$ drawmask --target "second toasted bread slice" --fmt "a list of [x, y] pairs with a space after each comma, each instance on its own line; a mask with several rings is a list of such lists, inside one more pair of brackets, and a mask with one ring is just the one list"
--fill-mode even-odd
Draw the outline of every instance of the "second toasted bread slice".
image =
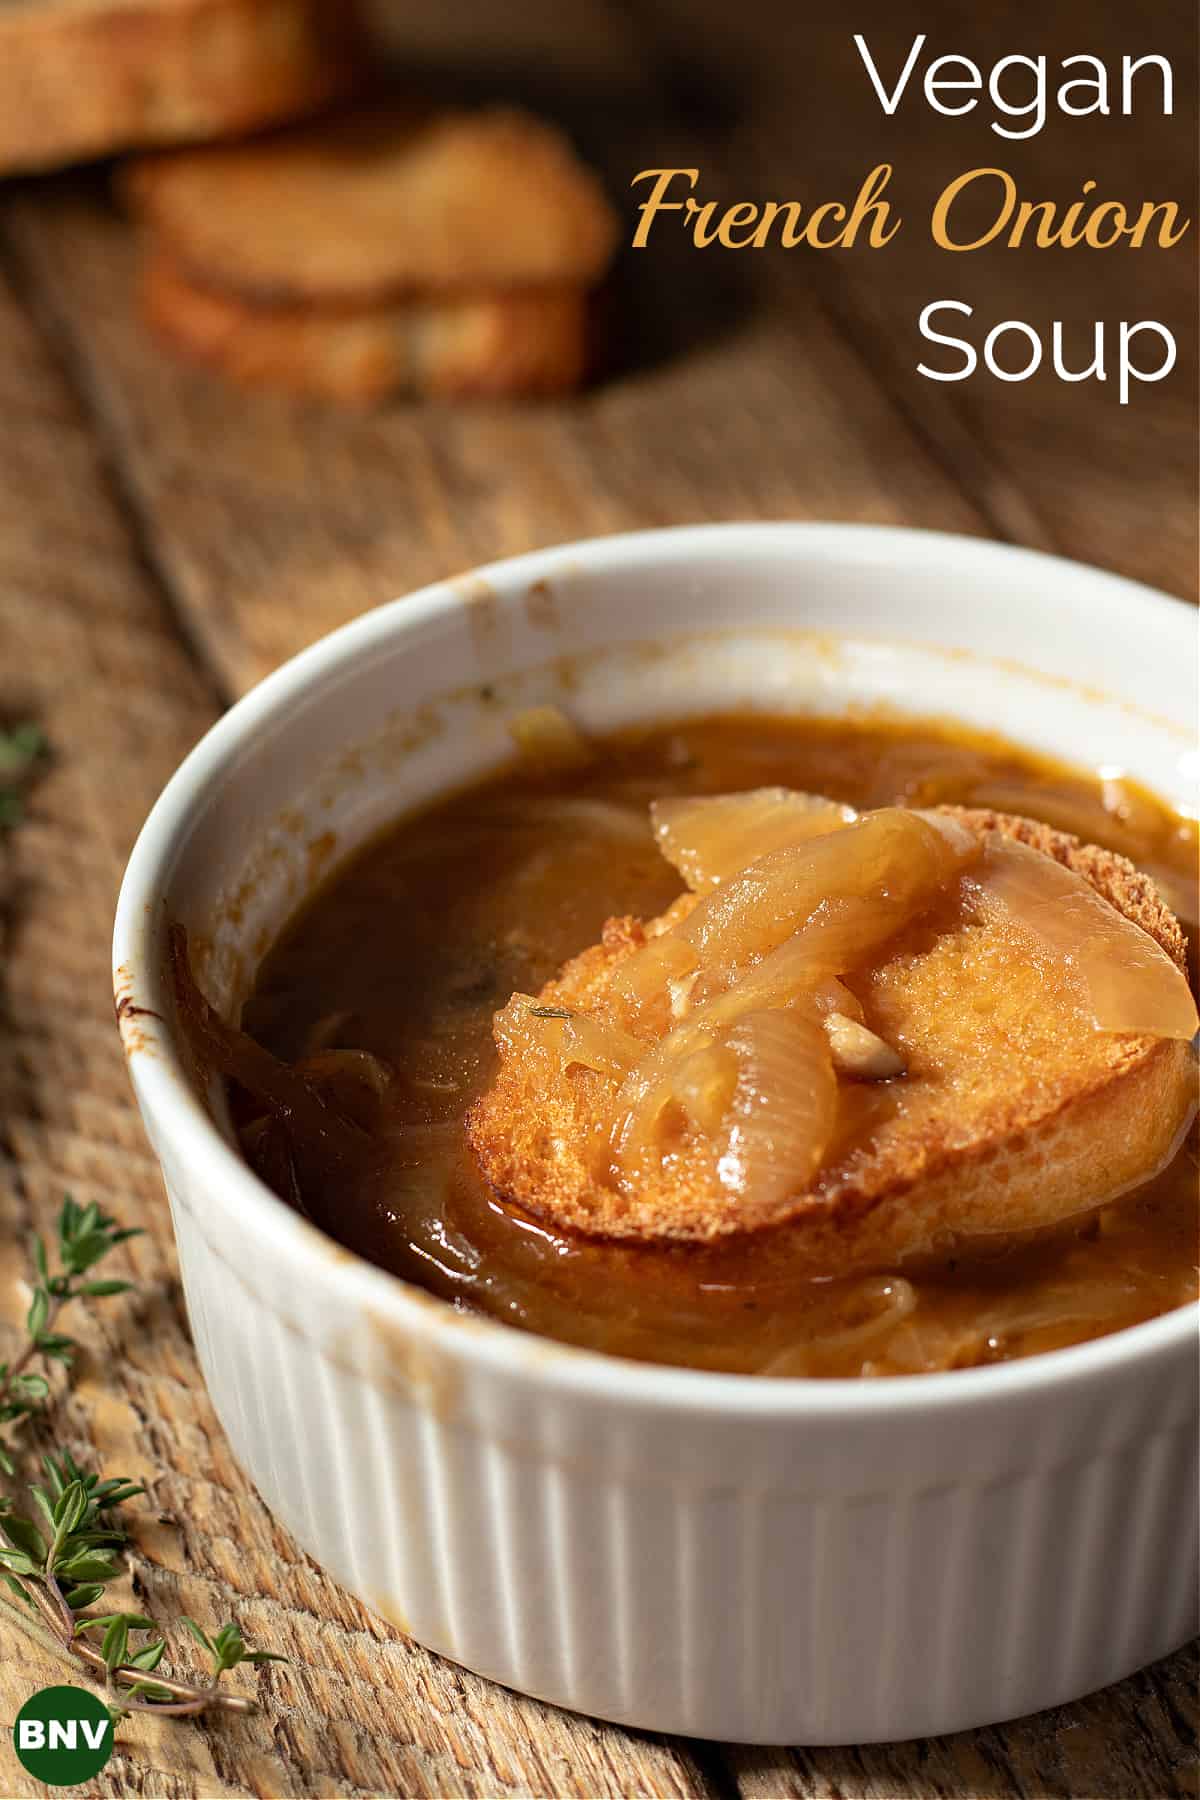
[[[1158, 1170], [1175, 1145], [1195, 1105], [1195, 1055], [1187, 1041], [1094, 1030], [1082, 1012], [1069, 968], [957, 903], [944, 918], [911, 928], [857, 984], [867, 1023], [889, 1043], [904, 1045], [908, 1074], [878, 1086], [847, 1085], [833, 1144], [808, 1190], [792, 1196], [783, 1219], [765, 1228], [786, 1235], [788, 1267], [797, 1273], [838, 1275], [1045, 1228], [1107, 1201]], [[468, 1119], [468, 1139], [483, 1173], [498, 1194], [555, 1227], [615, 1238], [709, 1241], [740, 1227], [714, 1201], [711, 1169], [672, 1158], [632, 1195], [597, 1175], [597, 1144], [604, 1140], [604, 1082], [588, 1068], [540, 1069], [536, 1092], [518, 1058], [507, 1061]], [[1126, 860], [1029, 821], [993, 813], [955, 814], [980, 834], [999, 832], [1068, 866], [1183, 968], [1183, 935], [1152, 884]], [[602, 1016], [615, 972], [661, 924], [613, 920], [602, 944], [583, 952], [538, 997], [543, 1005]], [[665, 916], [669, 924], [684, 916], [696, 897], [688, 895]]]
[[227, 136], [309, 112], [347, 93], [362, 71], [363, 40], [355, 6], [314, 0], [38, 0], [0, 6], [0, 173], [54, 167], [125, 148]]
[[528, 114], [510, 109], [436, 111], [384, 103], [240, 144], [177, 152], [138, 160], [124, 172], [123, 191], [158, 243], [193, 282], [264, 303], [365, 304], [413, 292], [588, 285], [599, 280], [613, 253], [617, 224], [599, 183], [557, 130]]
[[562, 289], [414, 296], [346, 310], [302, 305], [260, 307], [194, 284], [164, 257], [153, 257], [142, 270], [142, 316], [168, 346], [244, 385], [268, 385], [351, 403], [370, 403], [392, 393], [451, 398], [537, 397], [570, 390], [584, 378], [588, 359], [588, 305], [581, 289]]

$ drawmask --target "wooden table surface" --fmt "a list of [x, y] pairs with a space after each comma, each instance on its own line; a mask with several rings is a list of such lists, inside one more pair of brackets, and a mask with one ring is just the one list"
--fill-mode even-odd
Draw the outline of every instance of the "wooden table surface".
[[[629, 176], [644, 166], [696, 165], [713, 196], [831, 198], [889, 159], [910, 242], [879, 254], [698, 252], [657, 234], [651, 251], [624, 258], [617, 311], [625, 347], [608, 379], [579, 401], [519, 411], [394, 407], [358, 416], [229, 390], [169, 360], [144, 336], [130, 301], [136, 250], [100, 172], [0, 188], [0, 713], [34, 715], [54, 745], [54, 761], [6, 855], [7, 947], [0, 974], [0, 1354], [17, 1336], [25, 1232], [47, 1225], [65, 1189], [147, 1229], [121, 1256], [138, 1287], [79, 1322], [86, 1353], [56, 1428], [77, 1457], [148, 1483], [136, 1512], [135, 1559], [146, 1607], [168, 1625], [182, 1611], [212, 1625], [229, 1616], [289, 1661], [233, 1680], [263, 1701], [247, 1722], [128, 1722], [95, 1794], [846, 1796], [1176, 1795], [1197, 1791], [1195, 1648], [1069, 1708], [953, 1738], [864, 1749], [750, 1749], [629, 1732], [525, 1701], [426, 1653], [339, 1591], [274, 1522], [231, 1458], [202, 1386], [189, 1340], [160, 1180], [133, 1107], [111, 1013], [108, 948], [114, 899], [129, 846], [165, 778], [225, 705], [288, 654], [363, 608], [478, 561], [581, 535], [703, 519], [760, 517], [874, 520], [989, 535], [1078, 557], [1195, 596], [1194, 252], [938, 254], [921, 231], [933, 194], [958, 170], [1003, 159], [1034, 196], [1074, 197], [1086, 176], [1125, 196], [1189, 197], [1182, 101], [1175, 119], [1051, 121], [1037, 141], [1007, 144], [978, 120], [883, 119], [848, 43], [856, 26], [898, 67], [912, 33], [880, 8], [852, 25], [783, 7], [755, 28], [713, 0], [594, 0], [566, 25], [550, 1], [497, 14], [476, 0], [458, 22], [513, 88], [530, 68], [627, 205]], [[1180, 369], [1121, 408], [1111, 383], [937, 386], [917, 376], [919, 307], [940, 295], [967, 299], [984, 322], [1161, 318], [1180, 336]], [[1144, 18], [1048, 7], [1038, 20], [1037, 49], [1173, 50], [1181, 83], [1192, 65], [1190, 12]], [[62, 1669], [0, 1624], [0, 1722]], [[935, 50], [964, 48], [966, 25], [949, 0], [929, 0], [920, 20]], [[969, 27], [976, 56], [1026, 47], [999, 17]], [[41, 1791], [0, 1740], [0, 1791]], [[428, 20], [408, 59], [436, 64], [448, 50]]]

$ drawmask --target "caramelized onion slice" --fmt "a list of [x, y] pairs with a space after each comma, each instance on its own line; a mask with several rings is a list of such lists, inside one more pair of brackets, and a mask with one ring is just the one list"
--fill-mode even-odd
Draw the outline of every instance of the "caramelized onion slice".
[[529, 995], [514, 993], [504, 1008], [494, 1018], [494, 1037], [504, 1057], [520, 1058], [539, 1053], [547, 1054], [564, 1066], [579, 1064], [613, 1079], [622, 1079], [644, 1053], [645, 1046], [622, 1028], [581, 1013], [544, 1004]]
[[717, 1134], [733, 1100], [738, 1078], [738, 1062], [735, 1052], [728, 1045], [712, 1044], [693, 1051], [679, 1060], [673, 1076], [671, 1097], [677, 1101], [692, 1122], [711, 1137]]
[[336, 1093], [339, 1088], [363, 1089], [380, 1098], [392, 1081], [392, 1071], [382, 1059], [363, 1049], [345, 1048], [319, 1049], [292, 1066], [313, 1086]]
[[1154, 939], [1097, 893], [1083, 877], [1028, 846], [991, 833], [981, 869], [967, 884], [984, 906], [994, 908], [1036, 936], [1042, 946], [1066, 963], [1077, 975], [1096, 1030], [1135, 1033], [1157, 1037], [1190, 1039], [1198, 1028], [1197, 1008], [1185, 977]]
[[941, 818], [928, 819], [905, 809], [885, 808], [862, 816], [856, 823], [803, 844], [769, 852], [703, 899], [673, 934], [696, 947], [709, 989], [734, 982], [796, 933], [803, 935], [807, 959], [815, 972], [838, 974], [926, 910], [949, 879], [979, 855], [979, 841], [973, 833]]
[[681, 1117], [711, 1139], [717, 1156], [716, 1181], [748, 1228], [776, 1216], [785, 1201], [806, 1189], [821, 1162], [833, 1132], [838, 1092], [826, 1032], [810, 1017], [782, 1010], [747, 1013], [718, 1035], [707, 1039], [702, 1027], [681, 1027], [673, 1054], [658, 1046], [630, 1073], [619, 1094], [612, 1148], [622, 1181], [633, 1188], [658, 1166], [671, 1146], [666, 1127], [668, 1117]]
[[697, 969], [699, 960], [695, 948], [669, 933], [653, 938], [634, 952], [617, 968], [612, 980], [612, 990], [632, 1021], [660, 1030], [666, 1029], [673, 1015], [672, 984], [684, 980]]
[[354, 1122], [334, 1110], [299, 1070], [283, 1062], [245, 1032], [225, 1021], [200, 991], [191, 968], [186, 928], [175, 922], [169, 928], [169, 946], [175, 995], [184, 1034], [200, 1064], [235, 1082], [280, 1122], [307, 1165], [324, 1169], [339, 1169], [342, 1159], [358, 1154], [369, 1140]]
[[369, 1132], [377, 1122], [380, 1101], [391, 1084], [393, 1073], [387, 1063], [363, 1049], [338, 1048], [318, 1051], [293, 1065], [294, 1072], [334, 1110]]
[[789, 1012], [769, 1011], [748, 1014], [731, 1031], [725, 1041], [738, 1060], [738, 1071], [725, 1142], [718, 1159], [718, 1180], [748, 1224], [777, 1214], [785, 1201], [805, 1191], [819, 1168], [834, 1129], [838, 1091], [825, 1031], [810, 1020]]
[[650, 811], [655, 838], [664, 856], [679, 871], [692, 892], [714, 888], [765, 854], [841, 828], [858, 817], [854, 809], [826, 797], [780, 787], [767, 787], [745, 792], [715, 796], [660, 799], [653, 802]]

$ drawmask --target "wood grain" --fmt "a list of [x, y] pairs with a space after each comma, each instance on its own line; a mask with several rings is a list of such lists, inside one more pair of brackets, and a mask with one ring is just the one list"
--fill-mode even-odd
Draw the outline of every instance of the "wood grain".
[[[138, 1293], [76, 1314], [75, 1327], [85, 1352], [76, 1384], [56, 1412], [58, 1440], [89, 1466], [146, 1482], [150, 1497], [133, 1508], [137, 1602], [165, 1625], [185, 1670], [193, 1657], [172, 1621], [185, 1611], [210, 1627], [236, 1616], [248, 1637], [291, 1660], [235, 1683], [260, 1690], [265, 1708], [248, 1722], [186, 1725], [143, 1719], [121, 1725], [118, 1753], [89, 1791], [111, 1795], [604, 1794], [707, 1795], [715, 1789], [690, 1749], [553, 1711], [493, 1687], [412, 1645], [340, 1591], [288, 1540], [234, 1464], [206, 1399], [189, 1343], [160, 1179], [134, 1110], [112, 1015], [108, 953], [113, 907], [126, 853], [160, 785], [218, 711], [208, 679], [189, 656], [124, 515], [120, 486], [47, 341], [8, 286], [0, 290], [0, 348], [6, 428], [0, 435], [0, 642], [4, 647], [0, 705], [38, 718], [56, 755], [6, 856], [7, 938], [0, 1030], [0, 1355], [18, 1339], [29, 1229], [47, 1230], [65, 1189], [147, 1231], [118, 1256]], [[0, 1621], [0, 1722], [7, 1722], [34, 1688], [63, 1678], [63, 1669]], [[22, 1773], [7, 1737], [0, 1741], [0, 1792], [25, 1795], [43, 1791]]]
[[124, 475], [148, 545], [190, 633], [229, 692], [239, 692], [300, 646], [372, 604], [484, 560], [567, 538], [672, 522], [745, 517], [857, 518], [978, 531], [985, 521], [926, 454], [816, 302], [799, 312], [775, 305], [771, 288], [743, 295], [727, 336], [626, 380], [613, 380], [579, 402], [509, 410], [394, 407], [365, 419], [307, 407], [280, 397], [243, 397], [170, 360], [145, 338], [130, 304], [135, 249], [124, 225], [94, 193], [66, 187], [24, 195], [5, 209], [14, 241], [90, 395], [97, 423]]
[[1196, 1793], [1197, 1679], [1200, 1659], [1194, 1646], [1115, 1687], [1069, 1707], [1057, 1708], [1007, 1726], [908, 1743], [853, 1748], [765, 1751], [733, 1746], [725, 1753], [745, 1800], [897, 1800], [897, 1796], [972, 1796], [972, 1800], [995, 1800], [1011, 1795], [1087, 1797], [1091, 1800], [1162, 1800]]
[[[1197, 1792], [1195, 1647], [1103, 1694], [1024, 1722], [932, 1742], [814, 1751], [685, 1744], [596, 1724], [502, 1691], [431, 1656], [373, 1618], [292, 1545], [235, 1466], [206, 1399], [188, 1338], [161, 1185], [128, 1091], [108, 993], [108, 936], [123, 859], [159, 786], [222, 705], [299, 646], [369, 605], [478, 561], [551, 541], [636, 526], [730, 517], [868, 518], [997, 535], [1077, 554], [1185, 593], [1194, 592], [1194, 416], [1186, 373], [1135, 412], [1041, 388], [937, 390], [913, 375], [912, 307], [935, 292], [928, 258], [735, 257], [720, 265], [674, 250], [625, 266], [615, 302], [625, 352], [607, 382], [577, 403], [514, 411], [390, 408], [363, 417], [233, 392], [172, 362], [145, 338], [131, 303], [136, 250], [98, 175], [6, 189], [0, 209], [0, 714], [32, 712], [49, 732], [56, 757], [0, 867], [8, 946], [0, 978], [0, 1354], [16, 1338], [27, 1229], [47, 1227], [65, 1187], [147, 1229], [122, 1255], [138, 1291], [76, 1320], [86, 1355], [57, 1427], [75, 1455], [149, 1484], [134, 1536], [139, 1601], [169, 1626], [184, 1611], [211, 1625], [229, 1616], [289, 1664], [233, 1678], [264, 1704], [246, 1723], [127, 1723], [97, 1795], [658, 1795], [865, 1800], [913, 1796], [1174, 1796]], [[836, 67], [850, 29], [794, 8], [766, 7], [758, 30], [713, 0], [594, 0], [580, 22], [542, 1], [510, 29], [511, 9], [475, 0], [453, 29], [391, 13], [401, 51], [421, 67], [474, 39], [481, 57], [524, 81], [538, 45], [564, 84], [563, 113], [620, 195], [646, 163], [699, 161], [730, 200], [799, 182], [827, 191], [877, 157], [903, 158], [915, 212], [948, 169], [944, 141], [880, 136], [878, 114], [853, 113], [853, 79], [801, 83], [805, 66]], [[1118, 266], [1102, 306], [1177, 319], [1188, 356], [1193, 273], [1182, 258], [1155, 262], [1149, 294], [1129, 291], [1143, 264]], [[0, 1722], [61, 1670], [0, 1620]], [[1039, 271], [998, 256], [966, 274], [989, 304], [1019, 317]], [[1164, 136], [1149, 128], [1117, 139], [1129, 188], [1177, 183]], [[1046, 186], [1109, 150], [1097, 134], [1041, 146]], [[1046, 301], [1096, 312], [1095, 275], [1062, 268]], [[0, 1791], [37, 1792], [0, 1741]], [[925, 26], [962, 48], [965, 29], [945, 3]], [[961, 134], [962, 167], [989, 139]]]

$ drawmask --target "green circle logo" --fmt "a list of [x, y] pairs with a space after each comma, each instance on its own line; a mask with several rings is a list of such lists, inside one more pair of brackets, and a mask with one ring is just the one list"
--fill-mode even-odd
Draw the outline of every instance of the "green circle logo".
[[75, 1786], [88, 1780], [102, 1769], [112, 1755], [114, 1731], [109, 1709], [96, 1694], [75, 1686], [46, 1687], [33, 1695], [18, 1712], [13, 1729], [14, 1746], [20, 1763], [34, 1778], [51, 1786]]

